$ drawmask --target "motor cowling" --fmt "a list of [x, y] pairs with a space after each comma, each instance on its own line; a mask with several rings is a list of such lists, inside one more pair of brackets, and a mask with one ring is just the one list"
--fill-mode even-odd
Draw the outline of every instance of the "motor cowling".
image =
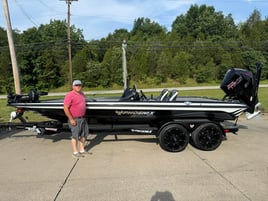
[[248, 107], [247, 111], [251, 113], [254, 112], [255, 106], [258, 102], [258, 88], [261, 71], [261, 65], [257, 63], [256, 74], [254, 74], [250, 71], [245, 69], [235, 68], [230, 68], [226, 73], [220, 87], [225, 93], [228, 98], [233, 100], [237, 100], [248, 105]]

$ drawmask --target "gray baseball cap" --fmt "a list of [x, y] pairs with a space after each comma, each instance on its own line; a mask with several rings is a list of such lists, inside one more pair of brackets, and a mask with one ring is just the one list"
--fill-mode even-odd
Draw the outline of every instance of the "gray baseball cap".
[[82, 85], [82, 82], [79, 80], [74, 80], [72, 85], [74, 86], [77, 85]]

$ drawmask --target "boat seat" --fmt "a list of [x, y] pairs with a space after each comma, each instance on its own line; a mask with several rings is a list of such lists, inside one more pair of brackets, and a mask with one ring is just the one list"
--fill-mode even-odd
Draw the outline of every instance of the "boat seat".
[[156, 98], [156, 100], [163, 101], [165, 101], [168, 96], [169, 91], [167, 90], [169, 89], [163, 89], [160, 94], [160, 96]]
[[137, 92], [135, 87], [131, 88], [126, 88], [124, 91], [123, 95], [120, 97], [119, 101], [137, 101], [141, 98], [139, 98], [139, 94]]
[[178, 90], [177, 89], [173, 89], [173, 91], [172, 89], [169, 95], [168, 100], [168, 101], [172, 101], [176, 100], [176, 99], [178, 95]]

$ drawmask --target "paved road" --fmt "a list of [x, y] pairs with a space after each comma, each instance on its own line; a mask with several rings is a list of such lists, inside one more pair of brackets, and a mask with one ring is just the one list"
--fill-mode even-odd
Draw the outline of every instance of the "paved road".
[[108, 201], [218, 201], [263, 201], [268, 199], [268, 133], [268, 120], [266, 116], [249, 121], [240, 119], [241, 129], [237, 135], [230, 134], [227, 139], [217, 150], [209, 152], [200, 151], [190, 145], [181, 153], [170, 153], [162, 150], [153, 136], [120, 135], [116, 141], [114, 136], [98, 135], [91, 135], [88, 140], [87, 148], [91, 150], [94, 154], [78, 160], [71, 157], [70, 133], [67, 132], [51, 136], [39, 137], [30, 131], [11, 132], [1, 131], [0, 136], [0, 201], [31, 201], [67, 201], [71, 200]]

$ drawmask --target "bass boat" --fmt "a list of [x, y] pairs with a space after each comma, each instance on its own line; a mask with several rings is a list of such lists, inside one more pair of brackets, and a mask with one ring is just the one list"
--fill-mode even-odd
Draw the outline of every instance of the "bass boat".
[[[163, 89], [159, 96], [155, 97], [151, 96], [147, 97], [142, 90], [138, 91], [135, 86], [125, 89], [121, 97], [113, 98], [109, 97], [103, 98], [87, 98], [86, 105], [87, 109], [85, 118], [87, 118], [91, 132], [104, 132], [152, 134], [158, 138], [160, 146], [165, 150], [172, 152], [178, 152], [184, 150], [190, 141], [196, 147], [202, 150], [214, 150], [219, 147], [225, 137], [227, 132], [237, 132], [239, 127], [236, 123], [239, 116], [244, 113], [250, 114], [250, 118], [259, 114], [258, 107], [260, 104], [258, 101], [258, 89], [261, 72], [261, 64], [257, 64], [255, 72], [243, 69], [231, 68], [227, 71], [220, 87], [225, 93], [224, 99], [220, 99], [201, 97], [188, 97], [180, 96], [179, 91], [175, 89], [171, 90]], [[52, 119], [57, 120], [57, 127], [61, 123], [67, 123], [67, 119], [63, 110], [63, 99], [51, 100], [40, 100], [40, 96], [48, 93], [39, 93], [32, 91], [26, 95], [19, 95], [13, 94], [8, 96], [8, 105], [17, 108], [17, 112], [12, 118], [21, 118], [25, 110], [34, 111]]]

